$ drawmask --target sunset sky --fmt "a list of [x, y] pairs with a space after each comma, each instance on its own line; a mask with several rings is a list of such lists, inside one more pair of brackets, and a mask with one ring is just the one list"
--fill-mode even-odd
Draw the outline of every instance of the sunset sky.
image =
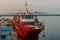
[[[30, 12], [38, 11], [43, 12], [45, 12], [49, 14], [60, 14], [60, 0], [27, 0], [28, 2], [28, 8]], [[25, 11], [25, 0], [0, 0], [0, 13], [4, 13], [15, 12], [20, 12]]]

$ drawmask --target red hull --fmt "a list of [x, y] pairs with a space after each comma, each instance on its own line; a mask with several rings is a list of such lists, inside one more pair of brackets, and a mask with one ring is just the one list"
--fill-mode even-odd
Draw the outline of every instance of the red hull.
[[45, 28], [43, 27], [42, 27], [38, 29], [33, 29], [29, 31], [27, 32], [29, 32], [29, 36], [38, 36], [40, 32]]
[[26, 25], [35, 25], [35, 22], [22, 22]]
[[23, 26], [18, 25], [20, 24], [15, 24], [14, 26], [17, 33], [18, 34], [22, 36], [22, 37], [29, 36], [29, 35], [32, 36], [36, 35], [37, 36], [44, 28], [45, 27], [35, 28], [27, 28]]
[[20, 37], [17, 37], [17, 40], [23, 39], [24, 40], [38, 40], [38, 36], [41, 31], [44, 30], [44, 27], [42, 27], [38, 29], [33, 29], [28, 31], [26, 36], [24, 37], [22, 37], [21, 35], [17, 35]]

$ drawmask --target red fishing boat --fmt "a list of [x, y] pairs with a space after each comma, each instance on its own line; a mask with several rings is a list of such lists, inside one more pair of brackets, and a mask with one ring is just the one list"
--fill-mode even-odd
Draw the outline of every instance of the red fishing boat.
[[[13, 22], [15, 31], [16, 31], [17, 35], [17, 40], [21, 40], [22, 37], [23, 39], [24, 40], [28, 38], [31, 39], [32, 37], [32, 40], [33, 40], [33, 39], [38, 37], [39, 33], [43, 31], [41, 30], [44, 30], [44, 26], [45, 26], [44, 22], [40, 22], [39, 24], [38, 17], [36, 16], [39, 16], [28, 12], [27, 4], [26, 0], [25, 0], [26, 8], [26, 13], [21, 14], [19, 13], [18, 12], [14, 18]], [[36, 40], [37, 40], [38, 39], [36, 39]]]
[[[19, 14], [18, 17], [17, 16], [15, 17], [14, 24], [14, 28], [17, 33], [18, 36], [16, 37], [21, 38], [30, 38], [37, 37], [42, 30], [44, 30], [44, 26], [45, 26], [44, 22], [39, 23], [39, 21], [37, 19], [37, 15], [31, 14]], [[17, 22], [17, 17], [18, 19], [18, 20]]]

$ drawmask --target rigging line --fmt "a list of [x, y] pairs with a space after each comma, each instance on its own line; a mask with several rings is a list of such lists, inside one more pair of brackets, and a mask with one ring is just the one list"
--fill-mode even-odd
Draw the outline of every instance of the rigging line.
[[27, 0], [25, 0], [26, 11], [26, 15], [29, 11], [28, 12], [28, 8], [27, 5], [28, 7]]

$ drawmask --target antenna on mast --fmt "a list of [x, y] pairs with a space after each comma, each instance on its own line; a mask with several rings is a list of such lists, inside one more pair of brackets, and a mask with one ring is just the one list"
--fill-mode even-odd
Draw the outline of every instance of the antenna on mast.
[[27, 5], [28, 7], [27, 0], [25, 0], [26, 12], [27, 15], [29, 13], [28, 9]]

